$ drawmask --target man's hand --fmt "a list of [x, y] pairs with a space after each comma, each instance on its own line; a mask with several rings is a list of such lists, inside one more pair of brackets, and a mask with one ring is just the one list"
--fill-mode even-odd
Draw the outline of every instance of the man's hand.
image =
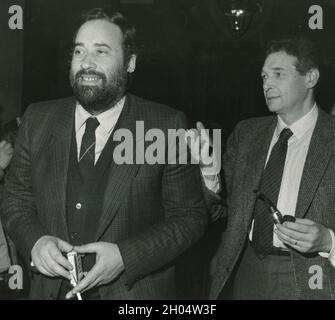
[[52, 236], [43, 236], [36, 242], [32, 250], [31, 255], [33, 264], [39, 272], [47, 276], [52, 277], [58, 277], [60, 276], [69, 279], [71, 279], [69, 270], [72, 270], [72, 266], [66, 258], [61, 254], [71, 252], [73, 248], [73, 246], [66, 242], [62, 240]]
[[14, 150], [11, 144], [3, 140], [3, 141], [0, 142], [0, 168], [4, 170], [7, 168], [12, 158]]
[[308, 219], [301, 219], [297, 218], [295, 222], [286, 222], [281, 225], [279, 224], [276, 225], [275, 232], [280, 240], [287, 245], [302, 253], [315, 253], [322, 252], [329, 253], [331, 249], [332, 245], [332, 239], [330, 233], [328, 229], [322, 225], [314, 222]]
[[75, 251], [80, 254], [91, 253], [96, 253], [96, 263], [93, 267], [87, 274], [78, 284], [75, 288], [66, 295], [66, 299], [72, 298], [76, 293], [80, 292], [84, 292], [92, 288], [97, 286], [102, 285], [109, 283], [118, 277], [124, 270], [124, 264], [118, 247], [116, 244], [103, 242], [98, 242], [76, 247], [73, 247]]
[[187, 139], [187, 143], [189, 147], [192, 156], [195, 161], [199, 164], [201, 169], [209, 172], [213, 175], [218, 174], [217, 163], [215, 156], [214, 151], [210, 154], [209, 150], [213, 145], [212, 141], [211, 141], [207, 131], [204, 126], [201, 122], [197, 122], [196, 127], [198, 128], [189, 130], [186, 139], [189, 135], [190, 138]]

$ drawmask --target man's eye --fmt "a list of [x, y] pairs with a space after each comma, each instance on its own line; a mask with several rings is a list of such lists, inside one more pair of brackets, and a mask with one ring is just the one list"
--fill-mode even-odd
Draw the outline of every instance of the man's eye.
[[100, 49], [99, 51], [98, 49], [98, 54], [101, 55], [107, 55], [108, 54], [107, 50], [104, 50]]
[[73, 55], [78, 56], [78, 55], [82, 55], [84, 51], [79, 49], [74, 49], [73, 54]]
[[276, 78], [280, 78], [282, 74], [280, 72], [276, 72], [275, 75]]

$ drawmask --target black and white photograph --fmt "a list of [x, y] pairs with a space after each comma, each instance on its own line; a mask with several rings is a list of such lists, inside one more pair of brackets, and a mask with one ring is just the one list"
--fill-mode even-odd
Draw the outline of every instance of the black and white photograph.
[[115, 315], [150, 317], [161, 315], [201, 315], [213, 317], [218, 314], [221, 300], [334, 300], [335, 293], [335, 0], [0, 0], [0, 300], [116, 300]]

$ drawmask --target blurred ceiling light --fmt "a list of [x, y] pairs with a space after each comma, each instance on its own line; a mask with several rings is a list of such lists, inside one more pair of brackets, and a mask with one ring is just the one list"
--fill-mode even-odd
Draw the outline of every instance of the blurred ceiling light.
[[221, 3], [219, 4], [222, 9], [227, 23], [230, 31], [233, 36], [237, 38], [243, 36], [247, 32], [254, 15], [258, 13], [262, 13], [262, 7], [260, 1], [254, 0], [217, 0]]

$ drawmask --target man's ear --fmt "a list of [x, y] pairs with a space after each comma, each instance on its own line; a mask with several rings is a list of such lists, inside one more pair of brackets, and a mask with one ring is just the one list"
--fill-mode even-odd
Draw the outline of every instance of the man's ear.
[[307, 72], [306, 77], [306, 84], [307, 88], [314, 88], [317, 84], [319, 80], [320, 74], [318, 69], [314, 68]]
[[127, 71], [128, 73], [132, 73], [134, 72], [136, 68], [136, 63], [137, 57], [134, 53], [133, 55], [131, 55], [130, 59], [129, 59]]

